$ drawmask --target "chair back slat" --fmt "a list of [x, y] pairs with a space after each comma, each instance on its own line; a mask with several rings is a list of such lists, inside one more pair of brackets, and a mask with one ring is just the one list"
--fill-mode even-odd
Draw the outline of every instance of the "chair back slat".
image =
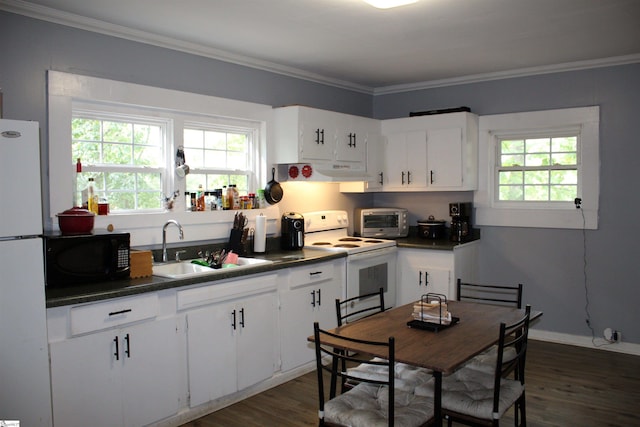
[[464, 282], [461, 279], [457, 279], [457, 301], [470, 301], [489, 304], [512, 306], [518, 308], [522, 308], [522, 303], [523, 285], [520, 284], [512, 286], [484, 284], [479, 284]]
[[[379, 287], [379, 290], [372, 293], [364, 294], [341, 300], [336, 298], [335, 302], [338, 327], [342, 325], [361, 318], [370, 316], [385, 310], [384, 293], [384, 289]], [[366, 306], [355, 310], [350, 310], [349, 307], [352, 303], [361, 303], [368, 300]]]

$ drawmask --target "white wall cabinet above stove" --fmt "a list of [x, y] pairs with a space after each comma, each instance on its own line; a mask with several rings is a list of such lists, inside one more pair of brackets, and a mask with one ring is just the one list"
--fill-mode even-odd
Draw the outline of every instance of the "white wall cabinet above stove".
[[273, 138], [276, 148], [271, 162], [281, 164], [310, 163], [314, 164], [323, 163], [329, 164], [334, 163], [356, 169], [366, 170], [367, 140], [380, 134], [380, 124], [378, 120], [300, 106], [289, 106], [274, 109]]

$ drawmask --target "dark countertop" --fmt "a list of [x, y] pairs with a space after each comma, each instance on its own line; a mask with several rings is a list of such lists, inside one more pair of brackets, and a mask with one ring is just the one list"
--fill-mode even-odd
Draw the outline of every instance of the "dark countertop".
[[400, 248], [405, 248], [426, 249], [452, 251], [457, 246], [469, 243], [480, 239], [480, 229], [473, 229], [471, 238], [465, 242], [454, 242], [449, 239], [449, 229], [446, 230], [446, 238], [434, 240], [428, 239], [418, 236], [418, 228], [413, 226], [409, 228], [409, 237], [396, 239], [397, 245]]
[[274, 263], [258, 265], [247, 269], [236, 270], [231, 268], [211, 276], [201, 276], [184, 279], [172, 279], [154, 276], [142, 278], [112, 281], [65, 287], [46, 288], [46, 307], [49, 308], [90, 302], [175, 288], [201, 283], [221, 280], [274, 271], [346, 257], [347, 253], [308, 249], [294, 251], [275, 251], [264, 254], [254, 254], [250, 257], [270, 260]]

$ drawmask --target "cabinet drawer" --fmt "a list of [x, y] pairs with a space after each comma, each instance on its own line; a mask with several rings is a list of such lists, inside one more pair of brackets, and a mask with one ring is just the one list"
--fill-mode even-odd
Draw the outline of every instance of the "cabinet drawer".
[[277, 275], [271, 274], [226, 282], [207, 285], [177, 292], [177, 309], [181, 310], [229, 300], [259, 293], [274, 291], [277, 289]]
[[333, 280], [336, 274], [335, 271], [334, 263], [323, 263], [306, 267], [296, 268], [291, 271], [290, 276], [290, 289], [293, 289], [311, 284], [315, 284], [321, 282]]
[[150, 318], [157, 316], [159, 309], [158, 294], [148, 294], [135, 297], [112, 300], [105, 302], [73, 307], [70, 310], [70, 321], [71, 335], [77, 335], [118, 326]]

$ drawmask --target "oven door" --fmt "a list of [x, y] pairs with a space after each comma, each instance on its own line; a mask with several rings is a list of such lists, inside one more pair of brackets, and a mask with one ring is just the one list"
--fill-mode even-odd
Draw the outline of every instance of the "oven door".
[[[377, 292], [381, 286], [384, 290], [384, 296], [385, 308], [389, 308], [395, 306], [396, 302], [396, 276], [397, 247], [387, 247], [348, 255], [346, 263], [346, 282], [344, 299], [360, 295]], [[357, 311], [377, 301], [362, 300], [354, 303], [346, 309], [350, 311]]]

